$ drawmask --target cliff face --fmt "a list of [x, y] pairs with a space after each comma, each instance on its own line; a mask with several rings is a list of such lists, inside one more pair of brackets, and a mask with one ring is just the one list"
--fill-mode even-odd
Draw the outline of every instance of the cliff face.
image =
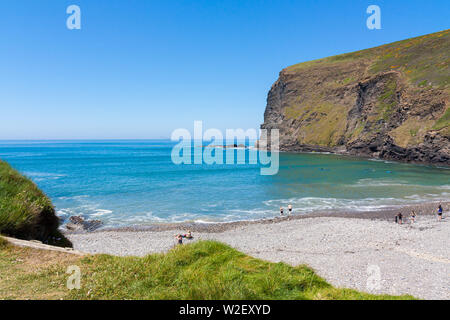
[[450, 165], [450, 112], [449, 108], [450, 84], [450, 29], [441, 32], [402, 41], [374, 48], [294, 65], [281, 71], [279, 78], [269, 91], [262, 129], [271, 129], [276, 128], [280, 130], [280, 151], [324, 151], [405, 161], [436, 163]]

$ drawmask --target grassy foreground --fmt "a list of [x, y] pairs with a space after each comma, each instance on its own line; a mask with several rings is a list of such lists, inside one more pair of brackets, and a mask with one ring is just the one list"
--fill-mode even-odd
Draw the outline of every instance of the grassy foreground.
[[[409, 296], [396, 297], [385, 295], [372, 295], [348, 289], [336, 289], [315, 274], [311, 269], [305, 266], [292, 267], [283, 263], [271, 263], [250, 257], [218, 242], [204, 241], [178, 247], [165, 254], [153, 254], [142, 258], [134, 257], [118, 257], [107, 255], [97, 255], [81, 257], [63, 253], [14, 247], [0, 242], [0, 299], [182, 299], [317, 299], [413, 299]], [[81, 289], [69, 291], [66, 287], [66, 283], [69, 276], [66, 272], [69, 265], [77, 265], [81, 271]]]
[[59, 220], [56, 215], [52, 204], [50, 200], [32, 181], [25, 177], [15, 170], [7, 163], [0, 160], [0, 233], [18, 238], [27, 239], [34, 239], [64, 246], [71, 246], [70, 242], [66, 239], [58, 232]]

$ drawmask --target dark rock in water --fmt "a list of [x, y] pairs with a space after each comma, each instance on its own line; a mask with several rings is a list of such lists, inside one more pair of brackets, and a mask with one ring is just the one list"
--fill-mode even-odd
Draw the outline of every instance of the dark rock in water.
[[69, 230], [74, 231], [91, 231], [95, 230], [99, 228], [103, 225], [103, 222], [99, 220], [85, 220], [83, 217], [79, 216], [72, 216], [69, 218], [70, 222], [66, 224], [66, 228]]
[[75, 224], [80, 224], [80, 225], [84, 223], [85, 222], [84, 218], [83, 218], [80, 216], [72, 216], [69, 218], [70, 222], [71, 222]]
[[226, 149], [243, 148], [245, 149], [249, 148], [247, 146], [243, 144], [239, 144], [239, 145], [235, 143], [236, 144], [226, 145], [213, 145], [201, 146], [204, 148], [222, 148]]
[[84, 231], [84, 229], [82, 225], [80, 225], [72, 223], [67, 223], [65, 226], [67, 230], [74, 231]]

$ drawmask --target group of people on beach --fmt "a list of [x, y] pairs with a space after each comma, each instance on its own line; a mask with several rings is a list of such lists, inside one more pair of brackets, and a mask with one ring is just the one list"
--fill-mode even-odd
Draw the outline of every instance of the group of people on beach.
[[[183, 245], [183, 239], [187, 239], [189, 240], [193, 239], [192, 231], [188, 230], [189, 231], [185, 234], [176, 234], [175, 236], [178, 245]], [[288, 207], [288, 212], [290, 216], [292, 213], [293, 208], [291, 204], [289, 204]], [[282, 207], [280, 207], [280, 213], [282, 217], [284, 214], [284, 208]]]
[[[441, 204], [440, 203], [437, 209], [437, 217], [438, 221], [441, 221], [442, 219], [443, 212], [443, 208]], [[403, 215], [400, 211], [395, 217], [395, 222], [399, 224], [403, 224]], [[412, 210], [410, 214], [410, 219], [411, 223], [415, 223], [417, 215], [415, 211], [416, 210]]]
[[[193, 239], [192, 231], [188, 230], [189, 231], [185, 234], [176, 234], [175, 236], [178, 245], [182, 245], [183, 243], [183, 239], [189, 239], [189, 240]], [[290, 216], [292, 213], [293, 208], [291, 204], [289, 204], [288, 207], [288, 212]], [[280, 215], [283, 216], [284, 214], [284, 208], [282, 207], [280, 207]]]
[[189, 239], [189, 240], [193, 239], [193, 236], [191, 231], [189, 229], [188, 232], [185, 234], [176, 234], [175, 237], [177, 240], [178, 245], [182, 245], [183, 243], [183, 239], [186, 238], [184, 239]]
[[[288, 210], [290, 216], [292, 213], [292, 205], [290, 204], [288, 206]], [[284, 214], [284, 208], [282, 207], [280, 207], [280, 215], [283, 216]]]
[[[176, 234], [175, 236], [178, 245], [182, 245], [183, 243], [183, 239], [189, 239], [189, 240], [193, 239], [192, 231], [188, 230], [189, 231], [185, 234]], [[443, 212], [443, 208], [441, 204], [440, 203], [437, 209], [437, 215], [438, 221], [441, 221], [442, 219]], [[399, 224], [403, 224], [403, 215], [400, 211], [395, 217], [395, 222]], [[410, 214], [410, 219], [411, 223], [415, 223], [416, 221], [417, 215], [415, 211], [416, 210], [412, 210]], [[292, 206], [290, 203], [288, 206], [288, 212], [290, 216], [292, 213]], [[284, 214], [284, 208], [280, 206], [280, 215], [283, 216]]]

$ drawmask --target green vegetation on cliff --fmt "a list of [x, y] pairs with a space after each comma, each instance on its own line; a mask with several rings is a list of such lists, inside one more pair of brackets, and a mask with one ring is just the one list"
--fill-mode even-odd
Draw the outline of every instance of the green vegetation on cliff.
[[49, 198], [30, 180], [22, 175], [5, 162], [0, 160], [0, 234], [8, 235], [14, 237], [25, 239], [34, 239], [60, 245], [69, 246], [70, 244], [58, 231], [59, 221]]
[[450, 109], [447, 109], [443, 116], [437, 120], [434, 126], [433, 125], [433, 129], [438, 130], [440, 130], [446, 127], [449, 127], [450, 125]]
[[412, 84], [420, 87], [429, 85], [441, 87], [447, 87], [450, 83], [450, 78], [448, 69], [450, 60], [450, 31], [446, 30], [441, 32], [430, 34], [385, 45], [374, 49], [374, 62], [370, 69], [372, 73], [385, 72], [393, 69], [402, 71]]
[[378, 103], [377, 105], [379, 109], [378, 111], [379, 117], [379, 119], [388, 120], [393, 111], [395, 106], [397, 105], [397, 100], [396, 102], [395, 96], [397, 88], [397, 84], [395, 80], [391, 80], [389, 81], [388, 81], [385, 87], [385, 91], [378, 97]]
[[[368, 72], [373, 74], [395, 70], [401, 72], [415, 85], [419, 86], [430, 85], [444, 87], [450, 86], [450, 76], [448, 71], [450, 60], [450, 29], [439, 32], [418, 37], [395, 42], [377, 47], [339, 55], [302, 63], [291, 66], [286, 69], [288, 71], [299, 71], [306, 68], [319, 67], [326, 67], [331, 65], [353, 63], [359, 60], [368, 62]], [[339, 80], [344, 84], [356, 81], [362, 74], [355, 73], [353, 77], [347, 77]]]
[[445, 147], [450, 137], [449, 103], [450, 91], [450, 29], [439, 32], [359, 51], [296, 64], [281, 71], [280, 76], [269, 92], [263, 128], [278, 128], [280, 132], [280, 148], [287, 151], [319, 150], [323, 149], [367, 156], [401, 160], [449, 163], [450, 155]]
[[[98, 255], [82, 257], [56, 252], [8, 246], [0, 251], [0, 274], [6, 275], [0, 279], [0, 299], [156, 299], [217, 299], [221, 300], [234, 299], [382, 299], [411, 299], [410, 295], [398, 297], [383, 295], [374, 295], [347, 289], [336, 289], [315, 274], [311, 269], [305, 266], [292, 267], [283, 263], [271, 263], [250, 257], [223, 244], [209, 241], [203, 241], [177, 247], [165, 254], [153, 254], [142, 258], [134, 257], [116, 257], [108, 255]], [[69, 291], [66, 287], [67, 277], [66, 270], [69, 265], [75, 265], [81, 268], [81, 289]]]

